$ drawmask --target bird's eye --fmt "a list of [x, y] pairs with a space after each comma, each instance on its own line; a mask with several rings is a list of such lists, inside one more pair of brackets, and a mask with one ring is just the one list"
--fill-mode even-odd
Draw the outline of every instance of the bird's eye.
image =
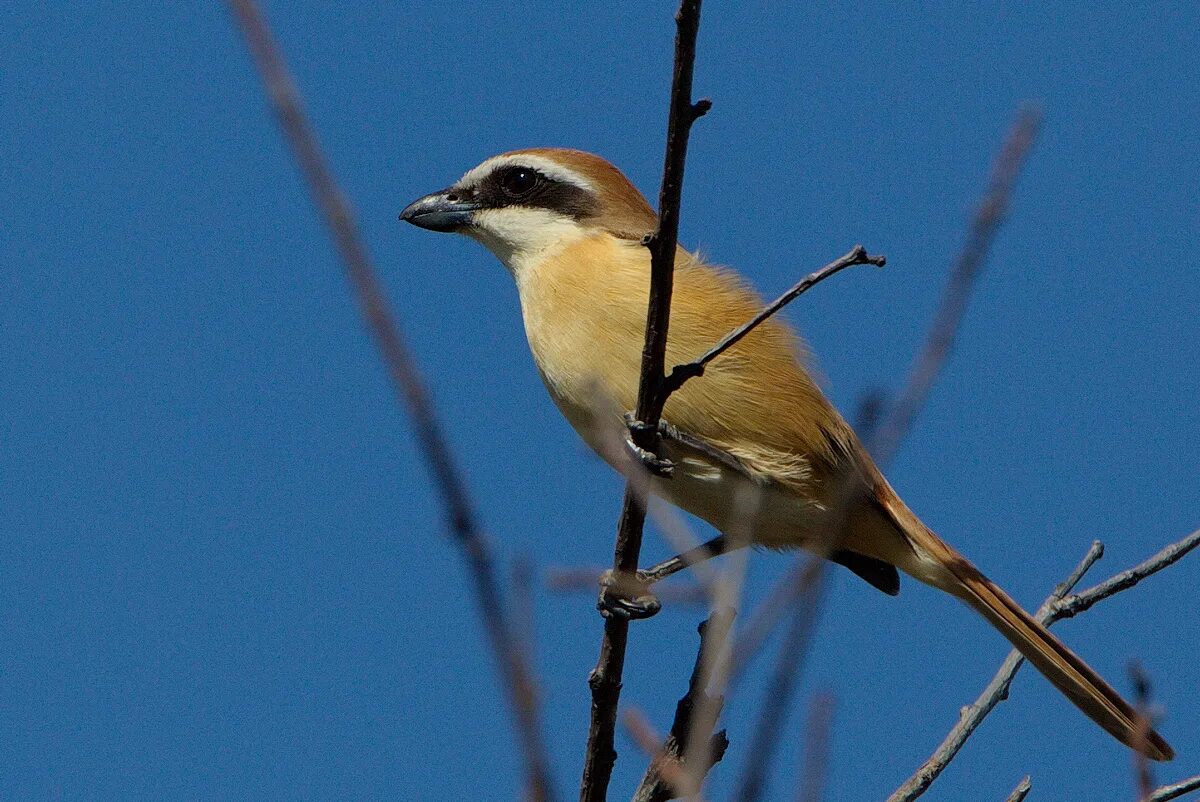
[[506, 171], [501, 180], [501, 186], [507, 194], [513, 197], [518, 197], [528, 194], [539, 184], [540, 177], [537, 172], [528, 168], [518, 167]]

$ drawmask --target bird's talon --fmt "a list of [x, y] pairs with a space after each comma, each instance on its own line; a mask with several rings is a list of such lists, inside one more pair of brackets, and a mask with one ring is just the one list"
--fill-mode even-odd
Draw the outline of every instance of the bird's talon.
[[638, 446], [630, 437], [625, 440], [626, 447], [633, 459], [640, 464], [653, 475], [663, 478], [670, 478], [673, 474], [675, 466], [674, 462], [670, 459], [659, 457], [652, 452]]
[[[673, 474], [675, 463], [669, 459], [661, 457], [646, 449], [641, 448], [631, 437], [626, 437], [625, 444], [632, 457], [652, 474], [662, 478], [670, 478]], [[662, 421], [656, 426], [652, 427], [634, 418], [632, 414], [627, 412], [623, 416], [631, 435], [651, 431], [662, 433], [668, 425]]]
[[661, 610], [661, 602], [649, 590], [649, 585], [640, 571], [634, 576], [616, 574], [611, 569], [602, 574], [599, 581], [600, 589], [597, 606], [604, 617], [616, 617], [628, 620], [646, 619], [656, 614]]

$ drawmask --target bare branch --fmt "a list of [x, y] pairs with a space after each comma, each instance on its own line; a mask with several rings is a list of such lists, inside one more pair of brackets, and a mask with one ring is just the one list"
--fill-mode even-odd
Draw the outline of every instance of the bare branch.
[[[1013, 678], [1025, 659], [1014, 649], [1005, 660], [1000, 669], [974, 703], [961, 711], [959, 721], [928, 760], [895, 792], [889, 797], [888, 802], [910, 802], [922, 795], [956, 755], [966, 741], [996, 705], [1006, 698]], [[1103, 554], [1103, 545], [1098, 541], [1094, 541], [1088, 552], [1067, 578], [1056, 586], [1034, 617], [1043, 623], [1049, 622], [1055, 604], [1074, 587]]]
[[796, 298], [818, 283], [851, 266], [869, 264], [881, 267], [886, 264], [886, 256], [870, 256], [861, 245], [856, 245], [850, 252], [807, 276], [782, 295], [762, 309], [755, 317], [732, 331], [702, 356], [691, 362], [675, 366], [664, 382], [664, 396], [668, 396], [681, 387], [689, 379], [703, 375], [707, 365]]
[[[1049, 626], [1058, 621], [1078, 614], [1098, 602], [1135, 585], [1142, 579], [1170, 566], [1200, 544], [1200, 529], [1165, 548], [1149, 559], [1077, 595], [1067, 595], [1103, 552], [1103, 546], [1097, 541], [1071, 575], [1058, 586], [1034, 616], [1042, 625]], [[956, 755], [986, 716], [1002, 701], [1007, 698], [1012, 679], [1024, 661], [1018, 651], [1012, 650], [992, 680], [973, 704], [963, 709], [959, 721], [927, 761], [889, 798], [888, 802], [910, 802], [922, 795]]]
[[1026, 108], [1019, 112], [994, 165], [988, 189], [974, 216], [964, 245], [954, 261], [949, 278], [924, 347], [910, 370], [905, 386], [890, 406], [872, 441], [870, 450], [879, 464], [886, 463], [895, 453], [927, 399], [930, 390], [946, 361], [963, 320], [972, 288], [984, 265], [994, 238], [1005, 218], [1015, 183], [1031, 149], [1040, 125], [1041, 115], [1036, 109]]
[[682, 768], [677, 755], [668, 755], [665, 750], [663, 737], [653, 727], [638, 707], [626, 707], [621, 716], [621, 721], [638, 747], [652, 759], [647, 772], [656, 772], [669, 790], [663, 792], [683, 796], [695, 797], [698, 792], [691, 784], [687, 772]]
[[537, 722], [535, 684], [508, 619], [489, 548], [479, 528], [465, 487], [438, 423], [429, 396], [390, 308], [349, 204], [336, 181], [303, 110], [301, 98], [268, 25], [254, 0], [230, 0], [276, 115], [313, 196], [331, 232], [366, 323], [379, 348], [393, 382], [411, 414], [423, 456], [431, 469], [451, 530], [469, 566], [474, 582], [478, 607], [493, 652], [500, 667], [504, 686], [516, 723], [526, 767], [528, 795], [533, 800], [551, 799], [548, 757]]
[[[676, 19], [675, 55], [663, 180], [660, 193], [658, 229], [647, 244], [651, 252], [651, 276], [645, 342], [642, 356], [636, 417], [647, 426], [632, 433], [637, 446], [652, 452], [657, 448], [656, 428], [665, 400], [662, 389], [684, 168], [690, 127], [712, 104], [691, 102], [693, 71], [702, 0], [682, 0]], [[580, 802], [604, 802], [615, 758], [614, 736], [629, 625], [628, 619], [608, 615], [597, 664], [589, 676], [592, 700], [588, 740], [580, 790]], [[627, 482], [614, 550], [613, 571], [618, 574], [632, 574], [638, 567], [646, 509]]]
[[1078, 594], [1066, 596], [1054, 609], [1052, 622], [1073, 617], [1085, 611], [1098, 602], [1134, 586], [1147, 577], [1164, 569], [1181, 559], [1200, 544], [1200, 529], [1181, 540], [1166, 547], [1142, 563]]
[[733, 609], [717, 609], [698, 628], [701, 643], [685, 695], [679, 700], [669, 735], [659, 754], [647, 770], [633, 798], [633, 802], [662, 802], [682, 796], [684, 791], [696, 792], [700, 783], [693, 781], [697, 774], [701, 780], [713, 766], [722, 759], [728, 746], [728, 740], [724, 731], [701, 735], [707, 740], [706, 747], [700, 755], [700, 764], [689, 771], [682, 771], [684, 783], [692, 779], [692, 788], [682, 788], [664, 767], [670, 764], [681, 771], [695, 752], [689, 741], [696, 737], [694, 719], [697, 712], [704, 704], [713, 707], [719, 712], [724, 699], [710, 697], [707, 691], [705, 656], [727, 639], [735, 614]]
[[1031, 778], [1027, 774], [1014, 789], [1006, 800], [1006, 802], [1023, 802], [1031, 789]]
[[1200, 790], [1200, 774], [1177, 783], [1171, 785], [1159, 787], [1154, 793], [1150, 795], [1146, 802], [1170, 802], [1192, 791]]

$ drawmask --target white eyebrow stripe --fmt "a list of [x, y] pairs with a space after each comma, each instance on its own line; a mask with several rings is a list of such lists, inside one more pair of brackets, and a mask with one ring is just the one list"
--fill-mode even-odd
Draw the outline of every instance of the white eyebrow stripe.
[[555, 161], [547, 158], [531, 154], [507, 154], [490, 158], [466, 173], [458, 183], [462, 185], [469, 185], [477, 182], [496, 169], [507, 166], [523, 166], [533, 168], [552, 180], [573, 185], [589, 192], [595, 192], [595, 187], [587, 178]]

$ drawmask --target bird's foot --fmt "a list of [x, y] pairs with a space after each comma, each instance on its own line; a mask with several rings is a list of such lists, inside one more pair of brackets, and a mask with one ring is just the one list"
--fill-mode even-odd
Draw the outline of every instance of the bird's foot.
[[631, 413], [625, 413], [624, 418], [630, 433], [625, 439], [625, 445], [631, 457], [653, 475], [663, 478], [672, 478], [675, 466], [672, 460], [661, 457], [646, 449], [640, 447], [634, 440], [635, 434], [651, 431], [661, 434], [667, 431], [667, 424], [660, 421], [658, 426], [652, 427], [641, 421], [635, 419]]
[[628, 620], [650, 618], [661, 610], [661, 603], [649, 590], [650, 584], [646, 579], [644, 572], [638, 571], [633, 575], [606, 570], [599, 578], [600, 590], [597, 607], [604, 617], [615, 617]]

